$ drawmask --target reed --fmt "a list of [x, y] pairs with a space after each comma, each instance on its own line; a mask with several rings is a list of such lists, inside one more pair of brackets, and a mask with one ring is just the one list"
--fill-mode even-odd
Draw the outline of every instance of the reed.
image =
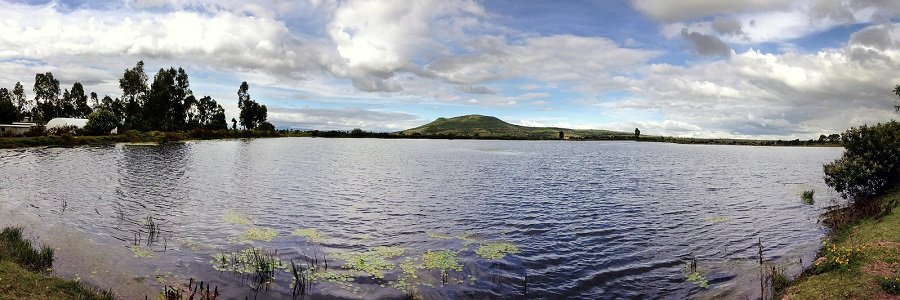
[[187, 288], [181, 287], [166, 286], [161, 296], [162, 299], [167, 300], [216, 300], [220, 294], [217, 286], [211, 289], [211, 286], [201, 281], [199, 283], [195, 282], [193, 278], [190, 278]]

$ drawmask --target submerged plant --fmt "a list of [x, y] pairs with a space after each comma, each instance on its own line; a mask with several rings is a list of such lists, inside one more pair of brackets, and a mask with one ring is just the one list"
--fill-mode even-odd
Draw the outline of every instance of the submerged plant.
[[250, 225], [252, 221], [248, 218], [232, 211], [227, 211], [223, 216], [223, 218], [226, 222], [239, 225]]
[[722, 223], [727, 221], [728, 219], [729, 218], [724, 216], [720, 216], [718, 217], [710, 217], [704, 218], [705, 223], [706, 222], [713, 223]]
[[153, 253], [147, 249], [139, 245], [133, 245], [131, 248], [134, 257], [139, 258], [153, 257]]
[[483, 258], [488, 259], [495, 260], [504, 258], [508, 254], [515, 254], [519, 252], [519, 248], [515, 245], [511, 243], [507, 242], [491, 242], [480, 245], [476, 250], [476, 253]]
[[441, 239], [451, 239], [454, 237], [449, 235], [433, 232], [426, 232], [426, 233], [430, 238]]
[[292, 233], [293, 236], [296, 236], [306, 238], [309, 242], [318, 244], [322, 242], [328, 238], [319, 232], [319, 230], [315, 228], [301, 228], [299, 229], [295, 229]]
[[278, 235], [277, 231], [267, 228], [251, 228], [241, 234], [241, 237], [247, 240], [253, 240], [270, 242]]

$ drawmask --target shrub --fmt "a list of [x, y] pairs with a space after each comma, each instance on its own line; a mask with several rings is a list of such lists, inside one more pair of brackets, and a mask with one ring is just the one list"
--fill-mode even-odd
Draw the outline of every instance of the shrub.
[[55, 135], [59, 136], [68, 135], [79, 135], [81, 130], [76, 126], [72, 125], [67, 125], [69, 126], [64, 126], [56, 127], [46, 130], [47, 135]]
[[893, 121], [887, 123], [870, 126], [865, 125], [847, 130], [841, 137], [842, 145], [846, 148], [842, 157], [824, 166], [825, 182], [839, 192], [843, 198], [850, 199], [855, 202], [868, 201], [896, 186], [900, 180], [900, 123]]
[[118, 119], [110, 110], [101, 109], [90, 114], [87, 118], [88, 120], [84, 129], [87, 134], [92, 135], [108, 135], [111, 131], [119, 126]]
[[900, 276], [890, 276], [886, 277], [879, 277], [878, 282], [883, 290], [890, 294], [896, 295], [900, 295]]
[[274, 125], [268, 122], [263, 122], [259, 124], [259, 126], [255, 129], [259, 130], [264, 131], [275, 131], [275, 129]]

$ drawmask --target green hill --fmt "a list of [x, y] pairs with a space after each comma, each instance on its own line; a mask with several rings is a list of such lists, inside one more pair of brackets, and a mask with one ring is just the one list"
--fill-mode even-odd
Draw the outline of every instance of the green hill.
[[532, 127], [510, 124], [492, 116], [472, 115], [466, 115], [452, 118], [439, 118], [432, 122], [418, 127], [402, 131], [403, 135], [441, 136], [474, 137], [484, 137], [536, 139], [555, 139], [559, 137], [559, 131], [564, 132], [566, 138], [594, 138], [606, 136], [627, 136], [633, 133], [611, 131], [605, 130], [581, 130], [553, 127]]

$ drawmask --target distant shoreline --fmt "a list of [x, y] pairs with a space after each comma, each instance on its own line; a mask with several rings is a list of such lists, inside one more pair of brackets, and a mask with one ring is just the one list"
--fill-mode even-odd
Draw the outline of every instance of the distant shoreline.
[[406, 135], [395, 133], [388, 133], [341, 131], [271, 131], [230, 130], [211, 131], [202, 131], [178, 132], [140, 132], [132, 131], [117, 135], [99, 136], [86, 136], [56, 135], [29, 137], [0, 137], [0, 149], [10, 149], [34, 147], [65, 147], [114, 144], [119, 143], [155, 143], [159, 144], [176, 141], [195, 140], [210, 140], [244, 138], [299, 137], [338, 138], [418, 139], [455, 140], [507, 140], [540, 141], [626, 141], [705, 145], [777, 146], [810, 147], [841, 147], [841, 144], [823, 143], [813, 140], [756, 140], [715, 138], [711, 139], [655, 136], [642, 136], [638, 138], [631, 136], [607, 136], [587, 138], [570, 138], [560, 139], [538, 138], [529, 138], [506, 136], [461, 136], [439, 135]]

